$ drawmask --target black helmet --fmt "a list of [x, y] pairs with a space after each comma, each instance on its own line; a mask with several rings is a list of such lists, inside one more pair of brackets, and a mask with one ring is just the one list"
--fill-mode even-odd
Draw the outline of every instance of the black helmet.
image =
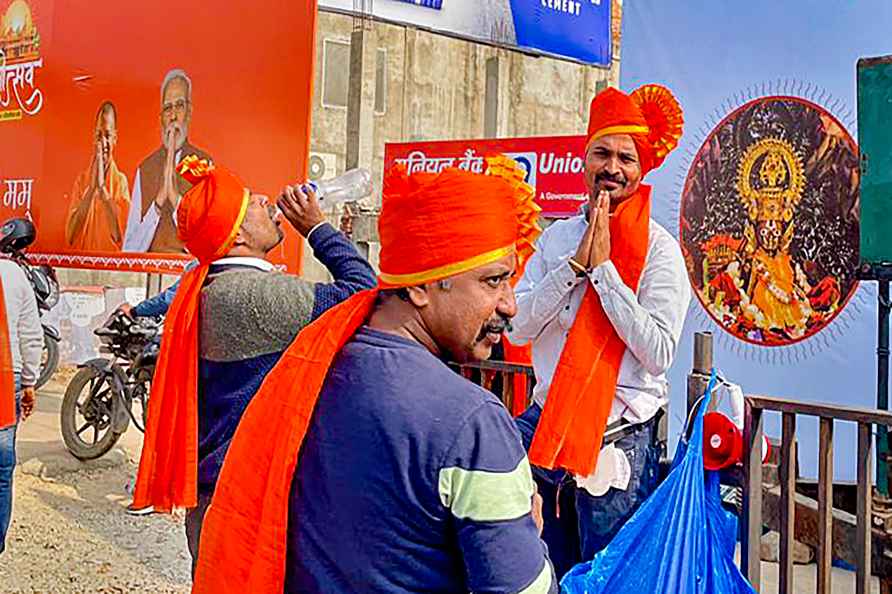
[[21, 250], [32, 244], [36, 238], [36, 230], [32, 222], [26, 218], [15, 218], [6, 220], [0, 228], [0, 252], [8, 253]]

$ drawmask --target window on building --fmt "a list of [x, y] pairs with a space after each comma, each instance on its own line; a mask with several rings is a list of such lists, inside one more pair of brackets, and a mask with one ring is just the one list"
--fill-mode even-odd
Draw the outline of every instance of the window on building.
[[376, 115], [382, 115], [386, 113], [387, 101], [386, 69], [387, 61], [387, 50], [383, 48], [378, 48], [376, 54], [375, 87], [375, 101], [374, 110]]
[[323, 107], [346, 108], [348, 102], [350, 63], [350, 43], [345, 41], [323, 39], [322, 87], [322, 103]]

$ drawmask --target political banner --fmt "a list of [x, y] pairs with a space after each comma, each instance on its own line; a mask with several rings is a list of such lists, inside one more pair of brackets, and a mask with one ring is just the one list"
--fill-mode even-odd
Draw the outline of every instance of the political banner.
[[[685, 112], [685, 132], [678, 149], [646, 180], [654, 186], [653, 218], [678, 236], [695, 296], [671, 372], [673, 429], [679, 430], [685, 411], [685, 376], [691, 369], [694, 332], [709, 331], [714, 335], [716, 365], [746, 392], [853, 406], [876, 407], [876, 283], [857, 281], [860, 174], [856, 124], [856, 64], [859, 57], [889, 54], [887, 26], [892, 20], [892, 4], [879, 0], [834, 5], [832, 9], [815, 11], [813, 4], [802, 0], [780, 3], [758, 0], [744, 4], [707, 2], [667, 3], [656, 0], [635, 0], [624, 5], [621, 87], [628, 91], [654, 81], [673, 90]], [[834, 448], [837, 477], [855, 478], [856, 425], [838, 422]], [[801, 417], [796, 422], [802, 473], [815, 477], [818, 452], [818, 419]], [[780, 415], [766, 415], [766, 432], [780, 437]]]
[[[190, 154], [234, 170], [253, 192], [274, 196], [283, 186], [304, 176], [308, 154], [315, 39], [316, 0], [266, 4], [261, 11], [248, 1], [218, 3], [211, 7], [164, 0], [146, 5], [98, 0], [86, 4], [72, 0], [0, 0], [0, 171], [0, 218], [25, 217], [32, 219], [39, 233], [32, 254], [40, 261], [60, 266], [139, 271], [180, 271], [188, 258], [176, 232], [176, 209], [189, 184], [176, 173], [176, 163]], [[275, 262], [297, 271], [302, 241], [289, 229], [283, 243], [270, 255]]]
[[473, 40], [519, 48], [530, 52], [546, 54], [601, 66], [610, 66], [612, 57], [611, 16], [611, 0], [493, 0], [481, 1], [459, 0], [380, 0], [358, 3], [353, 0], [320, 0], [320, 8], [355, 14], [361, 10], [356, 6], [365, 6], [374, 18], [409, 25]]
[[554, 219], [575, 215], [588, 196], [583, 181], [585, 136], [560, 136], [553, 137], [514, 138], [483, 140], [461, 140], [395, 143], [388, 143], [385, 147], [385, 170], [398, 163], [404, 165], [410, 174], [423, 171], [436, 173], [447, 167], [455, 167], [479, 173], [485, 171], [485, 157], [500, 154], [512, 157], [527, 173], [525, 181], [536, 190], [536, 202], [542, 209], [542, 216]]

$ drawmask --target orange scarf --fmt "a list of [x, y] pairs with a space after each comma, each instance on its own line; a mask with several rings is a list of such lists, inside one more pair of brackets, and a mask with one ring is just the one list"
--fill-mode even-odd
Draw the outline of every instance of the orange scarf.
[[0, 430], [16, 424], [15, 399], [14, 372], [13, 368], [6, 306], [2, 283], [0, 283]]
[[144, 440], [132, 505], [136, 508], [152, 506], [159, 512], [168, 512], [177, 507], [191, 508], [197, 505], [197, 453], [198, 431], [197, 423], [198, 351], [198, 301], [210, 265], [204, 264], [191, 270], [183, 275], [165, 320], [167, 331], [163, 337], [154, 375]]
[[[528, 404], [527, 400], [528, 382], [527, 376], [521, 373], [516, 373], [512, 379], [512, 384], [513, 398], [510, 413], [514, 416], [520, 415], [526, 408]], [[528, 366], [532, 364], [532, 345], [528, 343], [521, 345], [515, 345], [510, 342], [503, 335], [504, 360], [509, 363]]]
[[[563, 468], [575, 474], [589, 476], [596, 466], [615, 393], [618, 373], [626, 347], [603, 310], [598, 293], [588, 286], [556, 368], [541, 418], [529, 451], [530, 462], [547, 469]], [[647, 252], [649, 235], [650, 187], [643, 184], [635, 195], [619, 205], [610, 220], [611, 246], [610, 257], [624, 283], [636, 292]]]

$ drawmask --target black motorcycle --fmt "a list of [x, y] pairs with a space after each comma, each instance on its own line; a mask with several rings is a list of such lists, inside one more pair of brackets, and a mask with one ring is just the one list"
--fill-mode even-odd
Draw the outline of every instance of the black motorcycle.
[[[0, 252], [20, 266], [28, 278], [34, 291], [40, 315], [52, 309], [59, 301], [59, 284], [54, 269], [48, 265], [35, 265], [30, 262], [24, 250], [36, 240], [36, 230], [32, 222], [24, 217], [6, 220], [0, 228]], [[52, 376], [58, 367], [59, 361], [59, 347], [61, 336], [57, 329], [46, 323], [42, 323], [44, 343], [41, 365], [36, 387], [41, 388]]]
[[[112, 448], [132, 421], [140, 431], [144, 432], [151, 383], [159, 350], [162, 322], [156, 318], [132, 318], [119, 310], [101, 327], [93, 331], [101, 340], [100, 352], [112, 356], [108, 358], [96, 358], [82, 364], [66, 389], [61, 408], [61, 429], [65, 445], [74, 456], [82, 460], [99, 458]], [[139, 403], [139, 411], [134, 411], [134, 402]]]

